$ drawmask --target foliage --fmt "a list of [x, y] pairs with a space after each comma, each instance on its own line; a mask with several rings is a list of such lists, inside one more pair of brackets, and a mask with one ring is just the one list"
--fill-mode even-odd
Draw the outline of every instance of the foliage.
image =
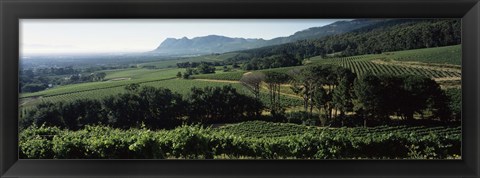
[[461, 139], [460, 128], [432, 128], [420, 127], [416, 128], [400, 127], [382, 127], [367, 129], [359, 128], [337, 129], [321, 129], [301, 126], [293, 124], [282, 124], [253, 121], [217, 129], [205, 128], [198, 126], [182, 126], [172, 130], [151, 131], [147, 129], [136, 129], [122, 130], [99, 126], [86, 128], [78, 131], [69, 131], [46, 127], [31, 127], [19, 134], [20, 158], [39, 159], [53, 158], [58, 159], [66, 158], [75, 159], [85, 158], [96, 159], [108, 158], [139, 159], [165, 158], [212, 159], [238, 158], [261, 159], [358, 159], [437, 159], [452, 158], [456, 155], [461, 155], [460, 148]]
[[39, 125], [54, 126], [76, 130], [82, 128], [87, 125], [108, 125], [113, 127], [126, 129], [131, 128], [140, 128], [144, 123], [146, 127], [151, 129], [168, 128], [172, 128], [177, 126], [184, 122], [217, 123], [233, 122], [242, 120], [248, 118], [253, 118], [260, 115], [264, 105], [257, 99], [239, 93], [234, 87], [230, 86], [197, 88], [195, 87], [191, 88], [189, 94], [183, 96], [168, 89], [164, 88], [156, 88], [149, 86], [145, 86], [138, 89], [136, 84], [129, 87], [129, 92], [119, 94], [96, 100], [89, 99], [73, 100], [69, 102], [59, 102], [55, 103], [47, 102], [39, 104], [35, 108], [28, 111], [20, 120], [20, 128], [23, 129], [34, 124]]
[[444, 92], [436, 82], [428, 78], [411, 75], [400, 76], [384, 75], [366, 75], [356, 80], [354, 87], [355, 95], [357, 99], [356, 112], [363, 117], [376, 120], [388, 119], [392, 115], [396, 115], [402, 119], [413, 120], [413, 115], [416, 113], [421, 115], [422, 119], [424, 118], [425, 111], [432, 111], [432, 119], [438, 119], [445, 120], [450, 119], [451, 113], [450, 113], [447, 105], [448, 101]]
[[188, 95], [187, 100], [188, 105], [187, 107], [189, 114], [189, 118], [191, 122], [198, 122], [203, 124], [208, 123], [222, 123], [236, 121], [248, 118], [253, 118], [260, 115], [263, 108], [263, 106], [261, 102], [255, 98], [239, 94], [236, 89], [231, 86], [225, 86], [221, 87], [208, 87], [201, 89], [193, 87], [192, 92]]
[[453, 118], [451, 119], [459, 121], [461, 120], [462, 111], [462, 93], [461, 89], [454, 88], [450, 88], [451, 89], [447, 89], [445, 92], [448, 97], [449, 101], [449, 108], [452, 112], [453, 114]]

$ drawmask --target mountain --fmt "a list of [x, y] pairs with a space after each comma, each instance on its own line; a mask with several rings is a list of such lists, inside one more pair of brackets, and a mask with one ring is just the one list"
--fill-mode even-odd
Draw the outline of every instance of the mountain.
[[255, 39], [233, 38], [223, 36], [213, 35], [201, 37], [197, 37], [190, 39], [184, 37], [180, 39], [168, 38], [162, 42], [158, 48], [154, 52], [171, 55], [189, 55], [202, 54], [221, 53], [239, 50], [251, 49], [261, 47], [265, 40], [261, 39]]
[[211, 35], [189, 39], [185, 37], [178, 39], [172, 38], [168, 38], [161, 43], [153, 52], [168, 55], [193, 55], [217, 53], [222, 53], [226, 52], [251, 49], [268, 46], [283, 44], [306, 39], [314, 39], [321, 38], [326, 36], [345, 33], [371, 25], [384, 21], [380, 19], [356, 19], [358, 20], [344, 21], [338, 21], [331, 24], [320, 27], [314, 27], [294, 33], [295, 34], [285, 37], [280, 37], [269, 40], [259, 39], [232, 38], [218, 35]]

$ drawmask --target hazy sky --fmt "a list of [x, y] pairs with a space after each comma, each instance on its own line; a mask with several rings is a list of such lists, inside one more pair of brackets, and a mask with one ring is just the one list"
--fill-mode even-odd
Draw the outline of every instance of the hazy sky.
[[149, 20], [145, 19], [118, 20], [106, 19], [99, 20], [73, 19], [22, 19], [20, 22], [20, 44], [21, 54], [33, 54], [40, 53], [45, 54], [52, 53], [92, 53], [115, 52], [144, 52], [153, 50], [164, 40], [169, 37], [176, 38], [180, 38], [185, 37], [190, 38], [215, 34], [230, 37], [255, 38], [271, 39], [277, 37], [290, 35], [298, 31], [313, 27], [323, 26], [339, 20], [337, 19], [284, 19], [280, 20], [274, 19], [250, 20], [242, 19], [226, 19], [220, 20], [204, 19], [200, 20], [196, 19], [153, 19]]

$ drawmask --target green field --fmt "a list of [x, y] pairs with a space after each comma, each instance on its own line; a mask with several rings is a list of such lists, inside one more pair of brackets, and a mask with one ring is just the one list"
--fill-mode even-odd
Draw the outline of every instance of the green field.
[[390, 53], [384, 53], [391, 59], [401, 61], [416, 61], [428, 63], [435, 63], [446, 64], [461, 65], [462, 57], [461, 45], [454, 45], [456, 46], [439, 47], [435, 48], [431, 48], [412, 50], [401, 51]]
[[107, 80], [118, 79], [126, 78], [127, 79], [156, 79], [166, 77], [170, 77], [175, 76], [177, 72], [182, 71], [181, 69], [146, 69], [142, 68], [138, 69], [139, 68], [133, 68], [135, 69], [130, 69], [114, 71], [110, 71], [106, 72], [107, 74], [108, 75], [104, 78]]

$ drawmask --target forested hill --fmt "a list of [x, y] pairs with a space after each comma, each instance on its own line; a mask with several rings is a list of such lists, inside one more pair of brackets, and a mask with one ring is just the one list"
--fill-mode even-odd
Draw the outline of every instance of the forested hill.
[[314, 39], [318, 39], [326, 36], [342, 34], [366, 27], [374, 25], [378, 23], [384, 22], [389, 20], [383, 19], [355, 19], [357, 20], [345, 21], [338, 21], [328, 25], [320, 27], [313, 27], [305, 30], [299, 31], [287, 37], [280, 37], [272, 39], [267, 41], [265, 46], [277, 45], [282, 44], [294, 42], [299, 40]]
[[344, 21], [338, 21], [331, 24], [319, 27], [314, 27], [300, 31], [286, 37], [280, 37], [269, 40], [260, 39], [256, 39], [234, 38], [216, 35], [212, 35], [197, 37], [190, 39], [186, 38], [186, 37], [178, 39], [172, 38], [168, 38], [161, 43], [153, 52], [160, 54], [171, 55], [196, 55], [200, 54], [223, 53], [233, 51], [243, 50], [288, 43], [300, 40], [319, 38], [331, 35], [340, 34], [385, 21], [382, 19], [356, 19], [358, 20]]
[[251, 70], [291, 66], [296, 65], [301, 65], [303, 59], [315, 56], [326, 56], [330, 55], [343, 56], [349, 56], [365, 54], [376, 54], [384, 52], [424, 48], [461, 44], [461, 21], [458, 19], [440, 19], [418, 20], [412, 19], [408, 20], [402, 19], [397, 20], [389, 20], [380, 22], [373, 25], [363, 27], [343, 34], [327, 36], [319, 39], [307, 40], [301, 40], [296, 42], [273, 46], [265, 47], [249, 50], [241, 51], [234, 57], [227, 59], [227, 62], [243, 62], [245, 69]]

